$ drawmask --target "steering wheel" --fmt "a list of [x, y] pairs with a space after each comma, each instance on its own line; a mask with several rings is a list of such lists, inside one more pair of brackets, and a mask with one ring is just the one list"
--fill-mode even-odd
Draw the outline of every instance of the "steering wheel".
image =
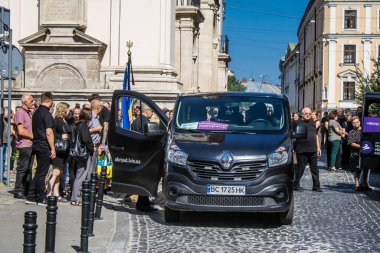
[[268, 120], [264, 119], [255, 119], [257, 120], [253, 120], [251, 123], [255, 124], [259, 123], [263, 123], [267, 124], [270, 122]]

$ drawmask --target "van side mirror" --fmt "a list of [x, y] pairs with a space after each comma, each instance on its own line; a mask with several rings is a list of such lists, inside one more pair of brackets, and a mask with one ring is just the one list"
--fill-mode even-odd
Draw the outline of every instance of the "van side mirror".
[[163, 136], [165, 133], [165, 131], [161, 129], [160, 128], [158, 123], [154, 122], [146, 122], [144, 126], [144, 131], [145, 135], [149, 136], [150, 137], [156, 137]]
[[308, 133], [306, 125], [297, 125], [295, 129], [293, 129], [293, 134], [292, 132], [293, 138], [298, 139], [306, 139], [307, 137], [307, 131]]

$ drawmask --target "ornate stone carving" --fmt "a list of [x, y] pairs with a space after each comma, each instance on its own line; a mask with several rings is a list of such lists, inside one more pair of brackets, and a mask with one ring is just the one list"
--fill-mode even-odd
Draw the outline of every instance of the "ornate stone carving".
[[86, 88], [85, 81], [81, 73], [75, 68], [72, 65], [61, 63], [57, 64], [54, 64], [47, 67], [39, 73], [36, 83], [35, 87], [44, 90], [58, 91], [62, 90], [75, 89], [82, 89]]

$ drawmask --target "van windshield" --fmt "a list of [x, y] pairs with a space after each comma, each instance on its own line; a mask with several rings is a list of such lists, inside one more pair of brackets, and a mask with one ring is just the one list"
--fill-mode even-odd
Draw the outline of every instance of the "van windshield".
[[233, 96], [211, 96], [204, 96], [184, 97], [180, 100], [175, 117], [175, 124], [176, 130], [184, 131], [211, 132], [221, 131], [234, 132], [268, 132], [279, 133], [287, 130], [288, 122], [288, 112], [284, 104], [284, 100], [279, 98], [263, 97]]

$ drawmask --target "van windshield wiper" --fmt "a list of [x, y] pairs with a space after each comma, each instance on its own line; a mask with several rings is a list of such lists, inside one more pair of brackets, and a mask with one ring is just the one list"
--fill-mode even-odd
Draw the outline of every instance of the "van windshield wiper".
[[213, 130], [214, 131], [210, 131], [210, 133], [225, 133], [240, 134], [257, 134], [254, 132], [245, 131], [229, 130], [221, 130], [217, 131]]

